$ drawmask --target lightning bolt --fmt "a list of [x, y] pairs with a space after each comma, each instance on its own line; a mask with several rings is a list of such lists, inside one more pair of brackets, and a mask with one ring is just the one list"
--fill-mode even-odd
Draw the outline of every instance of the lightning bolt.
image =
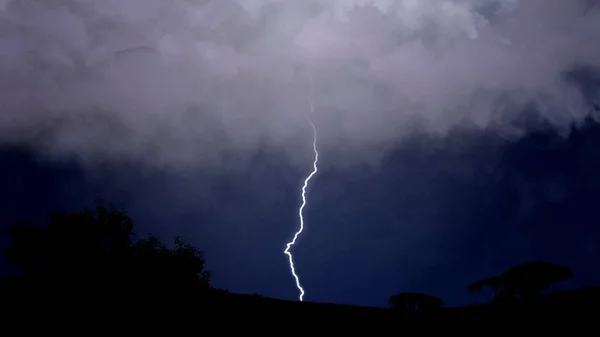
[[309, 123], [313, 131], [313, 139], [312, 146], [314, 155], [313, 166], [313, 171], [308, 175], [304, 181], [304, 184], [301, 191], [302, 203], [298, 211], [300, 223], [299, 229], [294, 235], [293, 240], [287, 243], [284, 252], [288, 257], [291, 272], [296, 282], [296, 286], [300, 293], [299, 300], [302, 301], [305, 294], [305, 292], [301, 284], [293, 262], [293, 256], [290, 250], [295, 244], [298, 238], [302, 233], [304, 229], [304, 220], [303, 213], [304, 209], [307, 204], [306, 195], [306, 190], [312, 177], [318, 172], [318, 162], [319, 154], [317, 150], [317, 130], [311, 119], [311, 116], [314, 112], [313, 93], [312, 93], [314, 85], [312, 83], [312, 75], [311, 77], [311, 93], [309, 96], [308, 100], [310, 111], [307, 117]]

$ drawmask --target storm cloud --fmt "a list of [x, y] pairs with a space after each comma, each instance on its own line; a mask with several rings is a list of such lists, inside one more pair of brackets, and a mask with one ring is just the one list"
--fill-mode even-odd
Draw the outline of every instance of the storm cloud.
[[[240, 168], [254, 154], [266, 147], [284, 154], [292, 161], [297, 161], [296, 150], [308, 151], [310, 130], [307, 124], [308, 98], [316, 104], [315, 122], [320, 132], [320, 145], [324, 150], [346, 149], [349, 154], [339, 165], [354, 161], [372, 161], [416, 130], [442, 137], [454, 129], [475, 129], [515, 138], [527, 131], [521, 120], [529, 114], [563, 131], [592, 115], [598, 100], [598, 89], [581, 86], [570, 74], [582, 67], [600, 68], [600, 13], [594, 1], [584, 0], [368, 0], [0, 0], [0, 143], [29, 145], [44, 155], [78, 157], [83, 163], [132, 160], [155, 166], [176, 169], [199, 168], [207, 169]], [[372, 148], [379, 149], [376, 155], [367, 155]]]

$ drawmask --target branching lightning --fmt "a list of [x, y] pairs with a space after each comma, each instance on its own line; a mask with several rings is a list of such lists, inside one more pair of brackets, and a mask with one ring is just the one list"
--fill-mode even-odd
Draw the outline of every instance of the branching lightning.
[[287, 243], [284, 253], [288, 256], [291, 273], [295, 279], [296, 285], [300, 293], [299, 300], [302, 302], [305, 292], [301, 285], [299, 277], [295, 269], [293, 261], [293, 256], [290, 250], [304, 230], [304, 220], [303, 213], [304, 209], [307, 204], [306, 194], [306, 190], [312, 177], [318, 172], [318, 160], [319, 154], [317, 150], [317, 130], [311, 119], [311, 115], [314, 113], [313, 90], [312, 75], [311, 77], [311, 92], [308, 99], [310, 109], [307, 117], [308, 121], [312, 128], [313, 132], [313, 140], [312, 144], [314, 156], [313, 166], [313, 170], [306, 178], [301, 191], [302, 203], [298, 211], [300, 223], [299, 229], [294, 235], [293, 240]]

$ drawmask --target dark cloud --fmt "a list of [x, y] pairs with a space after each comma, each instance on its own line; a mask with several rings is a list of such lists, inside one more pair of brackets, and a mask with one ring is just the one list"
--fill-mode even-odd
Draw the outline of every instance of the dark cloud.
[[243, 168], [261, 146], [276, 149], [295, 162], [306, 158], [295, 153], [308, 144], [302, 140], [309, 130], [305, 120], [310, 73], [313, 77], [322, 149], [346, 149], [353, 154], [335, 163], [342, 166], [357, 162], [377, 163], [385, 151], [402, 141], [417, 124], [426, 132], [443, 136], [457, 128], [485, 129], [508, 136], [520, 136], [523, 130], [515, 121], [531, 106], [548, 124], [564, 129], [584, 119], [590, 113], [589, 92], [583, 92], [563, 75], [575, 67], [598, 68], [600, 60], [599, 13], [594, 3], [586, 0], [486, 0], [393, 1], [389, 0], [236, 1], [180, 0], [167, 2], [156, 0], [38, 0], [18, 1], [0, 0], [0, 99], [4, 105], [0, 121], [0, 141], [33, 145], [47, 154], [75, 156], [86, 162], [132, 160], [170, 169], [205, 168]]

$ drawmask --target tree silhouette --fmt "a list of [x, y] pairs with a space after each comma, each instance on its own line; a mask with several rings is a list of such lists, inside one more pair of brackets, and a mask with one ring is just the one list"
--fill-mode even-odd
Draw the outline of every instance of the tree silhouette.
[[481, 280], [475, 282], [468, 286], [468, 292], [477, 292], [482, 295], [487, 302], [490, 302], [491, 299], [487, 297], [483, 291], [483, 288], [489, 288], [493, 293], [493, 298], [498, 298], [501, 291], [502, 281], [501, 277], [495, 276], [491, 276], [493, 277], [488, 277]]
[[204, 287], [210, 287], [211, 272], [206, 269], [203, 252], [191, 245], [186, 243], [180, 238], [176, 238], [174, 244], [173, 248], [169, 249], [164, 245], [154, 236], [150, 236], [149, 238], [139, 241], [133, 245], [132, 249], [134, 265], [134, 277], [164, 285], [173, 284], [177, 283], [177, 287], [198, 285]]
[[504, 282], [512, 286], [516, 296], [523, 300], [534, 299], [540, 296], [553, 285], [561, 281], [569, 279], [573, 277], [573, 272], [567, 267], [553, 263], [536, 261], [519, 265], [511, 268], [502, 275]]
[[68, 214], [55, 212], [51, 215], [49, 223], [44, 227], [38, 227], [25, 222], [20, 222], [9, 228], [8, 233], [11, 239], [11, 245], [4, 252], [7, 262], [24, 275], [33, 276], [72, 276], [76, 274], [80, 276], [105, 272], [107, 267], [116, 267], [115, 262], [121, 262], [130, 255], [133, 233], [133, 222], [125, 212], [116, 210], [99, 203], [94, 211], [88, 210]]
[[483, 296], [482, 288], [487, 287], [493, 291], [494, 296], [492, 301], [496, 302], [516, 300], [528, 300], [538, 298], [553, 285], [561, 281], [571, 278], [573, 275], [572, 271], [567, 267], [552, 263], [535, 261], [515, 266], [498, 276], [488, 277], [473, 283], [468, 287], [469, 292], [479, 291]]
[[406, 292], [400, 294], [394, 295], [390, 297], [389, 301], [392, 308], [400, 310], [404, 312], [429, 311], [433, 310], [438, 309], [445, 304], [441, 298], [423, 294]]
[[200, 289], [209, 289], [211, 274], [207, 268], [202, 251], [178, 238], [170, 249], [153, 236], [134, 242], [133, 222], [126, 212], [99, 203], [95, 209], [71, 213], [53, 213], [48, 224], [40, 228], [25, 222], [18, 223], [8, 229], [11, 243], [4, 253], [7, 262], [22, 276], [33, 278], [50, 278], [55, 280], [86, 281], [125, 284], [151, 283], [157, 285], [170, 285], [181, 289], [192, 287]]

